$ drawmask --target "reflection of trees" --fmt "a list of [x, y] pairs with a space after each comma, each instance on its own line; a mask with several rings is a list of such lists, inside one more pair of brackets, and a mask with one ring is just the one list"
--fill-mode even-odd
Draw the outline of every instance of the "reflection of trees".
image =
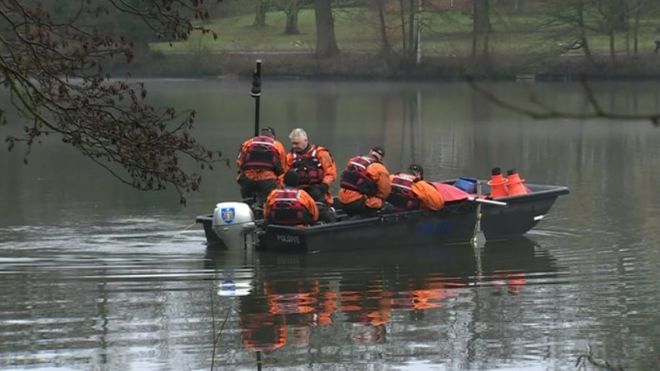
[[[398, 129], [394, 128], [398, 125], [391, 125], [388, 131], [388, 137], [391, 139], [397, 138], [397, 142], [390, 145], [397, 149], [391, 161], [394, 166], [389, 170], [393, 173], [399, 171], [405, 171], [410, 163], [418, 163], [423, 160], [426, 147], [423, 138], [424, 131], [422, 117], [422, 92], [418, 89], [408, 89], [402, 90], [401, 109], [399, 120], [394, 119], [399, 122]], [[398, 158], [399, 164], [395, 162]]]
[[[316, 130], [314, 134], [317, 139], [311, 138], [310, 139], [313, 143], [317, 143], [331, 150], [336, 147], [334, 139], [337, 126], [337, 116], [339, 96], [336, 91], [330, 90], [321, 90], [315, 95], [316, 103], [316, 115], [315, 120]], [[342, 166], [343, 162], [337, 165]], [[334, 161], [338, 161], [336, 157]]]

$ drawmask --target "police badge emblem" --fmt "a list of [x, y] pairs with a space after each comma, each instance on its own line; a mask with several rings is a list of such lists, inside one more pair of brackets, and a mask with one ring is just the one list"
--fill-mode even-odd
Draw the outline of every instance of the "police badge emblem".
[[222, 208], [221, 211], [221, 217], [223, 221], [227, 224], [231, 224], [234, 220], [235, 216], [235, 208], [231, 207], [233, 208]]

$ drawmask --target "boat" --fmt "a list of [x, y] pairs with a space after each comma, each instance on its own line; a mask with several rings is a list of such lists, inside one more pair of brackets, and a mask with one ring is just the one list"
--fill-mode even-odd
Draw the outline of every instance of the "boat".
[[[492, 200], [485, 196], [472, 195], [462, 192], [463, 197], [451, 199], [440, 211], [419, 210], [389, 213], [365, 218], [351, 218], [342, 211], [340, 205], [335, 203], [338, 218], [336, 222], [303, 227], [295, 226], [267, 225], [261, 220], [255, 220], [253, 212], [247, 204], [239, 202], [226, 202], [217, 204], [213, 214], [198, 216], [195, 221], [203, 225], [208, 245], [230, 248], [234, 246], [253, 246], [260, 249], [287, 251], [328, 251], [348, 250], [353, 251], [365, 248], [383, 248], [403, 246], [471, 244], [476, 241], [478, 230], [482, 231], [487, 241], [500, 240], [523, 235], [541, 221], [559, 196], [570, 193], [565, 186], [526, 184], [529, 193]], [[486, 181], [478, 181], [483, 185], [483, 193], [487, 195], [489, 191]], [[454, 181], [441, 182], [448, 185]]]

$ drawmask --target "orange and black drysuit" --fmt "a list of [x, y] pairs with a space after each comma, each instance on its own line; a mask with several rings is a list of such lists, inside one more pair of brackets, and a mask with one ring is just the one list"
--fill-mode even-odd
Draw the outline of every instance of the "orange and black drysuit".
[[395, 211], [413, 210], [420, 209], [439, 210], [444, 206], [444, 201], [441, 195], [435, 187], [427, 182], [411, 174], [401, 173], [390, 175], [391, 185], [391, 193], [386, 200], [394, 206]]
[[267, 198], [264, 211], [264, 215], [268, 223], [282, 225], [309, 225], [318, 221], [319, 215], [318, 209], [314, 200], [306, 191], [290, 187], [283, 187], [285, 188], [276, 189], [271, 192]]
[[389, 195], [391, 191], [391, 183], [388, 171], [384, 165], [371, 156], [356, 156], [349, 160], [346, 168], [342, 174], [341, 183], [341, 187], [339, 193], [339, 199], [345, 211], [349, 214], [368, 214], [378, 210], [383, 206], [383, 202]]
[[241, 194], [244, 199], [251, 198], [263, 200], [279, 183], [279, 176], [287, 171], [286, 159], [286, 152], [282, 143], [269, 136], [261, 135], [246, 140], [242, 145], [237, 158], [236, 163], [239, 170], [239, 174], [237, 180], [241, 187]]
[[332, 205], [333, 201], [329, 188], [336, 179], [336, 167], [335, 162], [330, 153], [326, 148], [316, 145], [308, 145], [303, 151], [299, 152], [291, 151], [286, 156], [286, 163], [288, 168], [296, 171], [300, 178], [299, 188], [306, 190], [316, 201], [324, 202], [328, 205]]

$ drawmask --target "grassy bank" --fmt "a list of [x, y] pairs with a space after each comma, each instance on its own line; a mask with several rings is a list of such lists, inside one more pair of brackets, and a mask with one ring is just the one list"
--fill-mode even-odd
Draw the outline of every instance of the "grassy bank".
[[[560, 23], [553, 14], [499, 14], [491, 19], [493, 31], [488, 36], [488, 55], [476, 63], [472, 55], [472, 17], [461, 11], [424, 13], [421, 40], [422, 59], [419, 65], [407, 65], [398, 60], [386, 62], [382, 55], [378, 21], [374, 11], [363, 8], [344, 8], [335, 11], [335, 27], [337, 40], [341, 53], [338, 57], [327, 59], [315, 59], [315, 26], [313, 9], [300, 10], [298, 23], [300, 34], [284, 35], [285, 17], [283, 12], [268, 12], [266, 27], [252, 27], [253, 15], [242, 15], [214, 20], [205, 25], [219, 35], [218, 39], [197, 33], [185, 42], [151, 44], [149, 55], [141, 57], [133, 68], [134, 74], [156, 76], [194, 76], [249, 75], [255, 59], [263, 59], [266, 73], [270, 76], [329, 77], [364, 78], [456, 78], [468, 73], [491, 78], [510, 78], [523, 73], [564, 78], [581, 71], [600, 76], [615, 77], [637, 77], [660, 76], [660, 57], [654, 54], [654, 34], [656, 19], [646, 18], [639, 23], [638, 50], [635, 54], [630, 32], [615, 33], [615, 55], [611, 56], [609, 35], [593, 31], [588, 38], [594, 61], [588, 61], [581, 50], [572, 50], [567, 47], [576, 40], [570, 25]], [[388, 34], [395, 53], [399, 52], [401, 43], [400, 25], [390, 28]], [[396, 14], [389, 14], [388, 24], [396, 25]]]

